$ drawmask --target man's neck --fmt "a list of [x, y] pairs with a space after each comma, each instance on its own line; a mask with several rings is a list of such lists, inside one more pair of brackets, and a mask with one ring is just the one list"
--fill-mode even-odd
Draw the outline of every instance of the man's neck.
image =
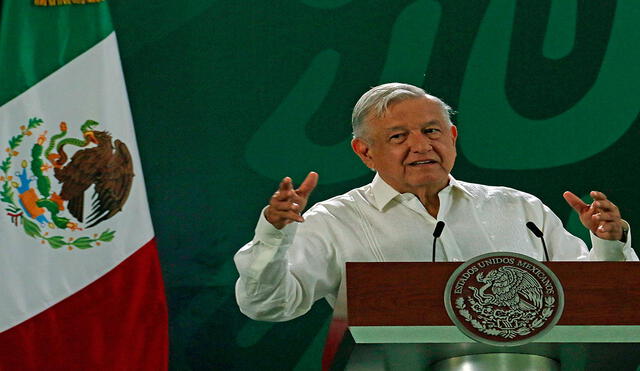
[[440, 204], [440, 202], [438, 194], [439, 190], [434, 194], [432, 193], [420, 195], [416, 195], [425, 208], [429, 214], [435, 218], [437, 218], [438, 213]]
[[400, 193], [410, 193], [416, 196], [429, 214], [435, 218], [437, 218], [440, 205], [439, 192], [448, 186], [450, 182], [449, 178], [441, 184], [435, 184], [425, 185], [418, 187], [412, 187], [406, 188], [402, 187], [399, 189], [388, 182], [378, 173], [378, 176], [388, 185], [396, 191]]
[[440, 204], [439, 193], [440, 191], [448, 186], [449, 182], [447, 179], [447, 182], [441, 185], [426, 186], [416, 190], [412, 192], [418, 198], [429, 214], [435, 218], [437, 218], [438, 213]]

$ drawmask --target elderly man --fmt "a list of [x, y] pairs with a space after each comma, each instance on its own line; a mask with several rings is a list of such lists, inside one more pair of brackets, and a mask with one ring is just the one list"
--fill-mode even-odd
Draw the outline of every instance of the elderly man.
[[591, 233], [592, 250], [588, 250], [583, 241], [567, 232], [558, 217], [535, 196], [509, 188], [481, 185], [459, 181], [450, 174], [455, 162], [458, 131], [449, 118], [450, 108], [441, 100], [412, 85], [392, 83], [374, 87], [363, 95], [355, 106], [352, 118], [353, 132], [352, 148], [366, 166], [377, 172], [371, 183], [317, 204], [301, 215], [318, 180], [318, 174], [311, 172], [296, 190], [290, 178], [284, 178], [260, 216], [253, 239], [236, 254], [235, 261], [240, 274], [236, 287], [236, 297], [242, 312], [254, 319], [277, 321], [292, 319], [307, 312], [315, 301], [324, 297], [332, 306], [344, 292], [344, 270], [346, 261], [432, 261], [432, 233], [438, 220], [446, 223], [435, 254], [436, 261], [464, 261], [484, 253], [506, 251], [524, 254], [544, 261], [544, 253], [540, 242], [525, 226], [530, 220], [544, 231], [551, 260], [639, 260], [630, 245], [629, 226], [621, 217], [617, 207], [601, 192], [591, 192], [592, 203], [587, 205], [571, 192], [565, 192], [564, 198], [578, 213], [583, 224]]

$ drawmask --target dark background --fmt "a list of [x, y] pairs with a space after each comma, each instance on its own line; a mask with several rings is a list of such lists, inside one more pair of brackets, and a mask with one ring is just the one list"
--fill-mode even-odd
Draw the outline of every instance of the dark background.
[[350, 112], [357, 98], [371, 86], [384, 82], [401, 81], [417, 84], [448, 102], [460, 114], [453, 118], [459, 129], [458, 158], [453, 174], [462, 180], [517, 188], [537, 195], [565, 221], [568, 229], [584, 238], [585, 234], [561, 196], [567, 188], [582, 196], [596, 188], [619, 204], [624, 218], [633, 224], [640, 219], [639, 195], [636, 191], [639, 96], [640, 83], [638, 37], [639, 5], [631, 1], [588, 2], [584, 1], [363, 1], [355, 0], [239, 1], [235, 0], [145, 1], [109, 1], [120, 49], [159, 247], [170, 311], [171, 368], [176, 370], [245, 369], [318, 369], [331, 309], [324, 301], [317, 303], [309, 314], [290, 322], [273, 324], [251, 321], [239, 312], [233, 294], [237, 274], [231, 257], [252, 235], [258, 214], [282, 176], [289, 175], [299, 182], [309, 169], [319, 171], [321, 182], [311, 199], [313, 203], [369, 182], [373, 175], [349, 152]]

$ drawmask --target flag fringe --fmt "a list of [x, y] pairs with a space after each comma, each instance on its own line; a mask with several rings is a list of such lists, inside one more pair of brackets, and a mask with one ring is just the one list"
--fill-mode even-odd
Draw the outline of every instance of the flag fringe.
[[34, 5], [39, 6], [56, 6], [63, 5], [78, 4], [85, 5], [83, 4], [98, 3], [104, 1], [102, 0], [34, 0]]

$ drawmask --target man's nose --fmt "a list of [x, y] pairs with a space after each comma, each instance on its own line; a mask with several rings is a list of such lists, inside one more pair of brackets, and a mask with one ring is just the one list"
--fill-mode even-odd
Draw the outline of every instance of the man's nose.
[[432, 149], [432, 144], [430, 139], [425, 135], [421, 133], [410, 133], [408, 137], [408, 142], [411, 151], [416, 152], [424, 152], [428, 151]]

